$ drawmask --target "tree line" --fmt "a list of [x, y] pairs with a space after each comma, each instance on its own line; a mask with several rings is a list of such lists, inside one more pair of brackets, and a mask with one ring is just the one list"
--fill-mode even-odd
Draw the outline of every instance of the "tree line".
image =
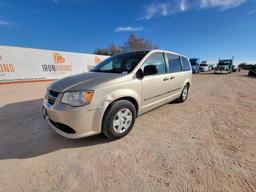
[[113, 43], [111, 44], [106, 48], [97, 48], [94, 52], [94, 54], [103, 55], [108, 55], [112, 56], [123, 52], [141, 50], [149, 50], [158, 48], [149, 41], [144, 39], [145, 38], [140, 38], [136, 37], [135, 33], [133, 31], [129, 36], [127, 41], [122, 44], [124, 45], [119, 46]]

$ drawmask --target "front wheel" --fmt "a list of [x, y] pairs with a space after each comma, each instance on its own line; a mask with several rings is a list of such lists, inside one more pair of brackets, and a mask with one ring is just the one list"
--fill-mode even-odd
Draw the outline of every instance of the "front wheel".
[[178, 98], [179, 102], [185, 102], [187, 99], [189, 91], [189, 86], [190, 85], [186, 84], [183, 89], [179, 99]]
[[134, 105], [129, 101], [125, 100], [118, 100], [111, 104], [111, 105], [105, 113], [102, 124], [102, 130], [103, 134], [111, 140], [119, 139], [119, 138], [123, 137], [129, 133], [133, 127], [136, 117], [136, 109]]

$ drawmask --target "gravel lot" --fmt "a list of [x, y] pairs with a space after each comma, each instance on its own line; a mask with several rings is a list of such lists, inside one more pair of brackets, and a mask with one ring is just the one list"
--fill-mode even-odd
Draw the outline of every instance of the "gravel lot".
[[212, 191], [228, 191], [232, 192], [241, 191], [256, 192], [256, 78], [248, 78], [244, 72], [227, 75], [216, 75], [207, 73], [193, 76], [193, 83], [188, 101], [182, 104], [174, 103], [165, 105], [153, 111], [140, 116], [137, 120], [135, 126], [128, 136], [117, 141], [110, 142], [102, 135], [76, 140], [71, 140], [63, 138], [50, 129], [42, 117], [41, 112], [42, 98], [48, 83], [33, 83], [4, 85], [0, 86], [0, 191], [129, 191]]

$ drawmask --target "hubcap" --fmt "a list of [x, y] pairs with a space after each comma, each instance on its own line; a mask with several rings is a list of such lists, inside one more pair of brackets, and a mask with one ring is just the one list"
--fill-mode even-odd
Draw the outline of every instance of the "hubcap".
[[123, 109], [122, 109], [118, 112], [114, 118], [113, 122], [113, 126], [114, 130], [118, 133], [122, 133], [126, 131], [130, 126], [132, 122], [132, 113], [129, 109], [125, 108]]
[[187, 96], [188, 92], [188, 87], [186, 86], [183, 90], [182, 95], [182, 99], [185, 100]]

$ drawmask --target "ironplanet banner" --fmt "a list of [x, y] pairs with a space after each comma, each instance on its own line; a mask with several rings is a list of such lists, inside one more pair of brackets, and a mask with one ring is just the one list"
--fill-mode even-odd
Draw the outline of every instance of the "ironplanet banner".
[[61, 78], [67, 76], [75, 74], [83, 73], [88, 71], [103, 60], [109, 56], [104, 56], [92, 54], [86, 54], [69, 52], [46, 50], [14, 47], [4, 46], [0, 46], [0, 84], [14, 82], [38, 81], [45, 80], [53, 80]]

